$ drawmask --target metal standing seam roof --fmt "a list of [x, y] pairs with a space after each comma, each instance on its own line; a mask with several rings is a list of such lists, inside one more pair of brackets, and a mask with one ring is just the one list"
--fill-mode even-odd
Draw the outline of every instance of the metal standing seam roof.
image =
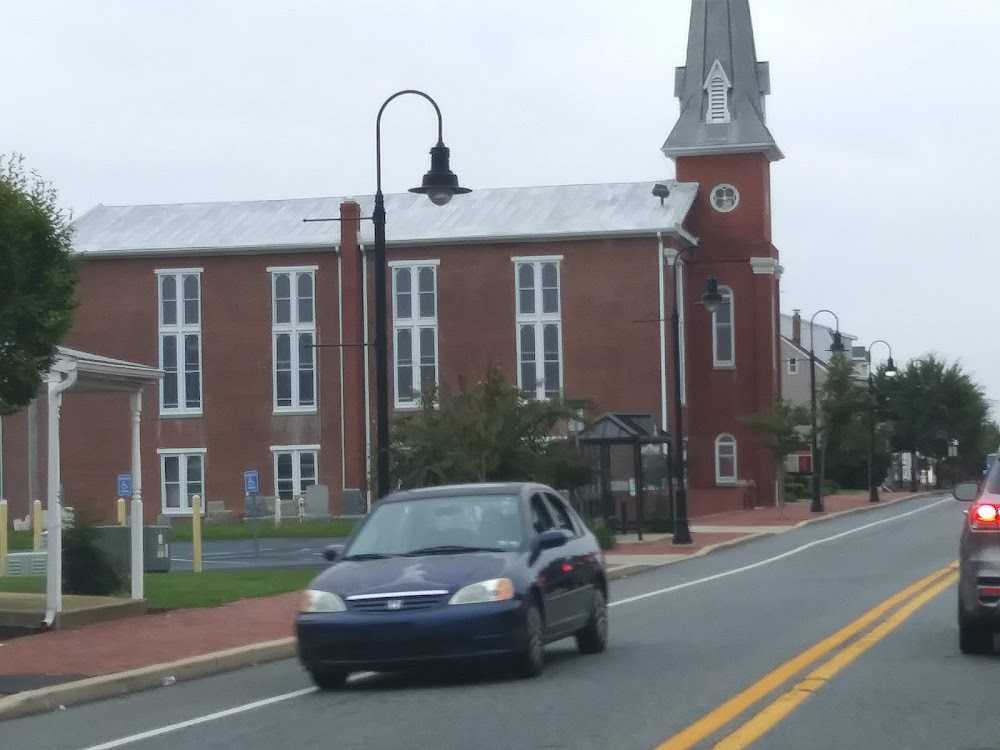
[[[698, 184], [664, 180], [671, 193], [662, 201], [651, 193], [656, 182], [647, 182], [485, 189], [458, 196], [441, 208], [432, 204], [425, 196], [409, 193], [386, 195], [387, 245], [412, 245], [640, 235], [671, 234], [693, 239], [682, 226], [697, 194]], [[98, 205], [74, 221], [74, 250], [83, 255], [216, 252], [243, 252], [334, 248], [340, 243], [340, 222], [304, 223], [302, 219], [338, 217], [341, 202], [353, 199], [360, 204], [363, 218], [372, 215], [373, 195], [355, 198], [333, 197], [255, 201], [119, 206]], [[372, 222], [362, 220], [360, 242], [370, 245], [374, 240]]]

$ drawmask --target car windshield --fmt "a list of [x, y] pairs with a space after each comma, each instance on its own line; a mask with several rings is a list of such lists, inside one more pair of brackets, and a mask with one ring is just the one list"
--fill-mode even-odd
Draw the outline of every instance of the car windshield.
[[377, 508], [345, 552], [344, 559], [423, 554], [452, 554], [470, 551], [507, 551], [519, 548], [525, 540], [520, 505], [516, 496], [498, 495], [474, 495], [424, 498], [390, 503]]

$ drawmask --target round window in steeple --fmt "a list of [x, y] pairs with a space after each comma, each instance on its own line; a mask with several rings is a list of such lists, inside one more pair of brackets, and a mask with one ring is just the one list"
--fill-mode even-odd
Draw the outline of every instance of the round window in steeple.
[[727, 184], [720, 184], [713, 189], [711, 195], [711, 202], [714, 209], [720, 212], [727, 213], [732, 211], [738, 206], [740, 198], [738, 190], [733, 185]]

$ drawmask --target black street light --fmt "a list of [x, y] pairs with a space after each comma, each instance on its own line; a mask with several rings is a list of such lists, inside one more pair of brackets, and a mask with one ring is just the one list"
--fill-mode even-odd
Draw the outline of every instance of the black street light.
[[889, 354], [885, 370], [885, 375], [891, 377], [895, 375], [897, 371], [893, 361], [891, 345], [880, 339], [872, 342], [867, 351], [868, 371], [868, 386], [870, 406], [869, 413], [869, 502], [876, 503], [880, 501], [877, 479], [875, 472], [876, 448], [876, 400], [874, 384], [874, 375], [872, 368], [871, 348], [876, 344], [882, 343], [887, 347]]
[[449, 167], [449, 149], [443, 144], [443, 128], [441, 112], [436, 102], [426, 93], [416, 90], [402, 90], [390, 96], [379, 109], [376, 122], [376, 190], [373, 213], [375, 244], [374, 258], [375, 268], [374, 280], [375, 310], [376, 398], [377, 494], [383, 497], [389, 490], [389, 423], [387, 322], [386, 245], [385, 235], [386, 219], [381, 173], [381, 118], [388, 104], [399, 96], [413, 94], [424, 98], [434, 107], [438, 122], [438, 142], [431, 149], [431, 168], [424, 176], [420, 187], [412, 188], [410, 192], [425, 194], [434, 205], [441, 206], [447, 204], [454, 195], [472, 192], [469, 188], [460, 187], [456, 176]]
[[816, 365], [814, 331], [814, 318], [821, 313], [827, 313], [833, 316], [836, 322], [836, 329], [833, 334], [830, 351], [835, 354], [843, 353], [845, 349], [839, 329], [839, 318], [830, 310], [823, 309], [816, 312], [810, 319], [810, 391], [812, 436], [811, 434], [812, 470], [813, 479], [812, 488], [812, 498], [810, 508], [811, 512], [820, 513], [824, 512], [824, 508], [820, 475], [817, 458], [818, 454], [816, 373]]
[[[680, 340], [678, 298], [675, 290], [673, 297], [673, 305], [671, 319], [673, 339], [674, 389], [674, 414], [673, 447], [674, 469], [677, 485], [675, 500], [673, 543], [679, 545], [692, 544], [687, 507], [687, 483], [683, 444], [683, 425], [682, 416]], [[718, 280], [714, 277], [709, 277], [700, 302], [710, 313], [714, 313], [725, 302], [718, 289]], [[675, 275], [681, 272], [678, 266], [684, 253], [692, 251], [695, 247], [687, 247], [677, 252], [674, 262]]]

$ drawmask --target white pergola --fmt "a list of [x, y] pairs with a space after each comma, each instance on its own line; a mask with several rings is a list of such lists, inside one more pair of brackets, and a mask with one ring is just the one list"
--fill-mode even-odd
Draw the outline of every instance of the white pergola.
[[60, 410], [63, 393], [130, 393], [131, 431], [131, 470], [133, 481], [133, 493], [131, 505], [131, 599], [144, 599], [143, 525], [140, 428], [143, 386], [160, 382], [164, 376], [162, 370], [144, 365], [105, 357], [58, 346], [56, 358], [46, 378], [47, 390], [47, 522], [48, 536], [46, 560], [46, 624], [51, 625], [62, 610], [62, 510], [61, 503]]

